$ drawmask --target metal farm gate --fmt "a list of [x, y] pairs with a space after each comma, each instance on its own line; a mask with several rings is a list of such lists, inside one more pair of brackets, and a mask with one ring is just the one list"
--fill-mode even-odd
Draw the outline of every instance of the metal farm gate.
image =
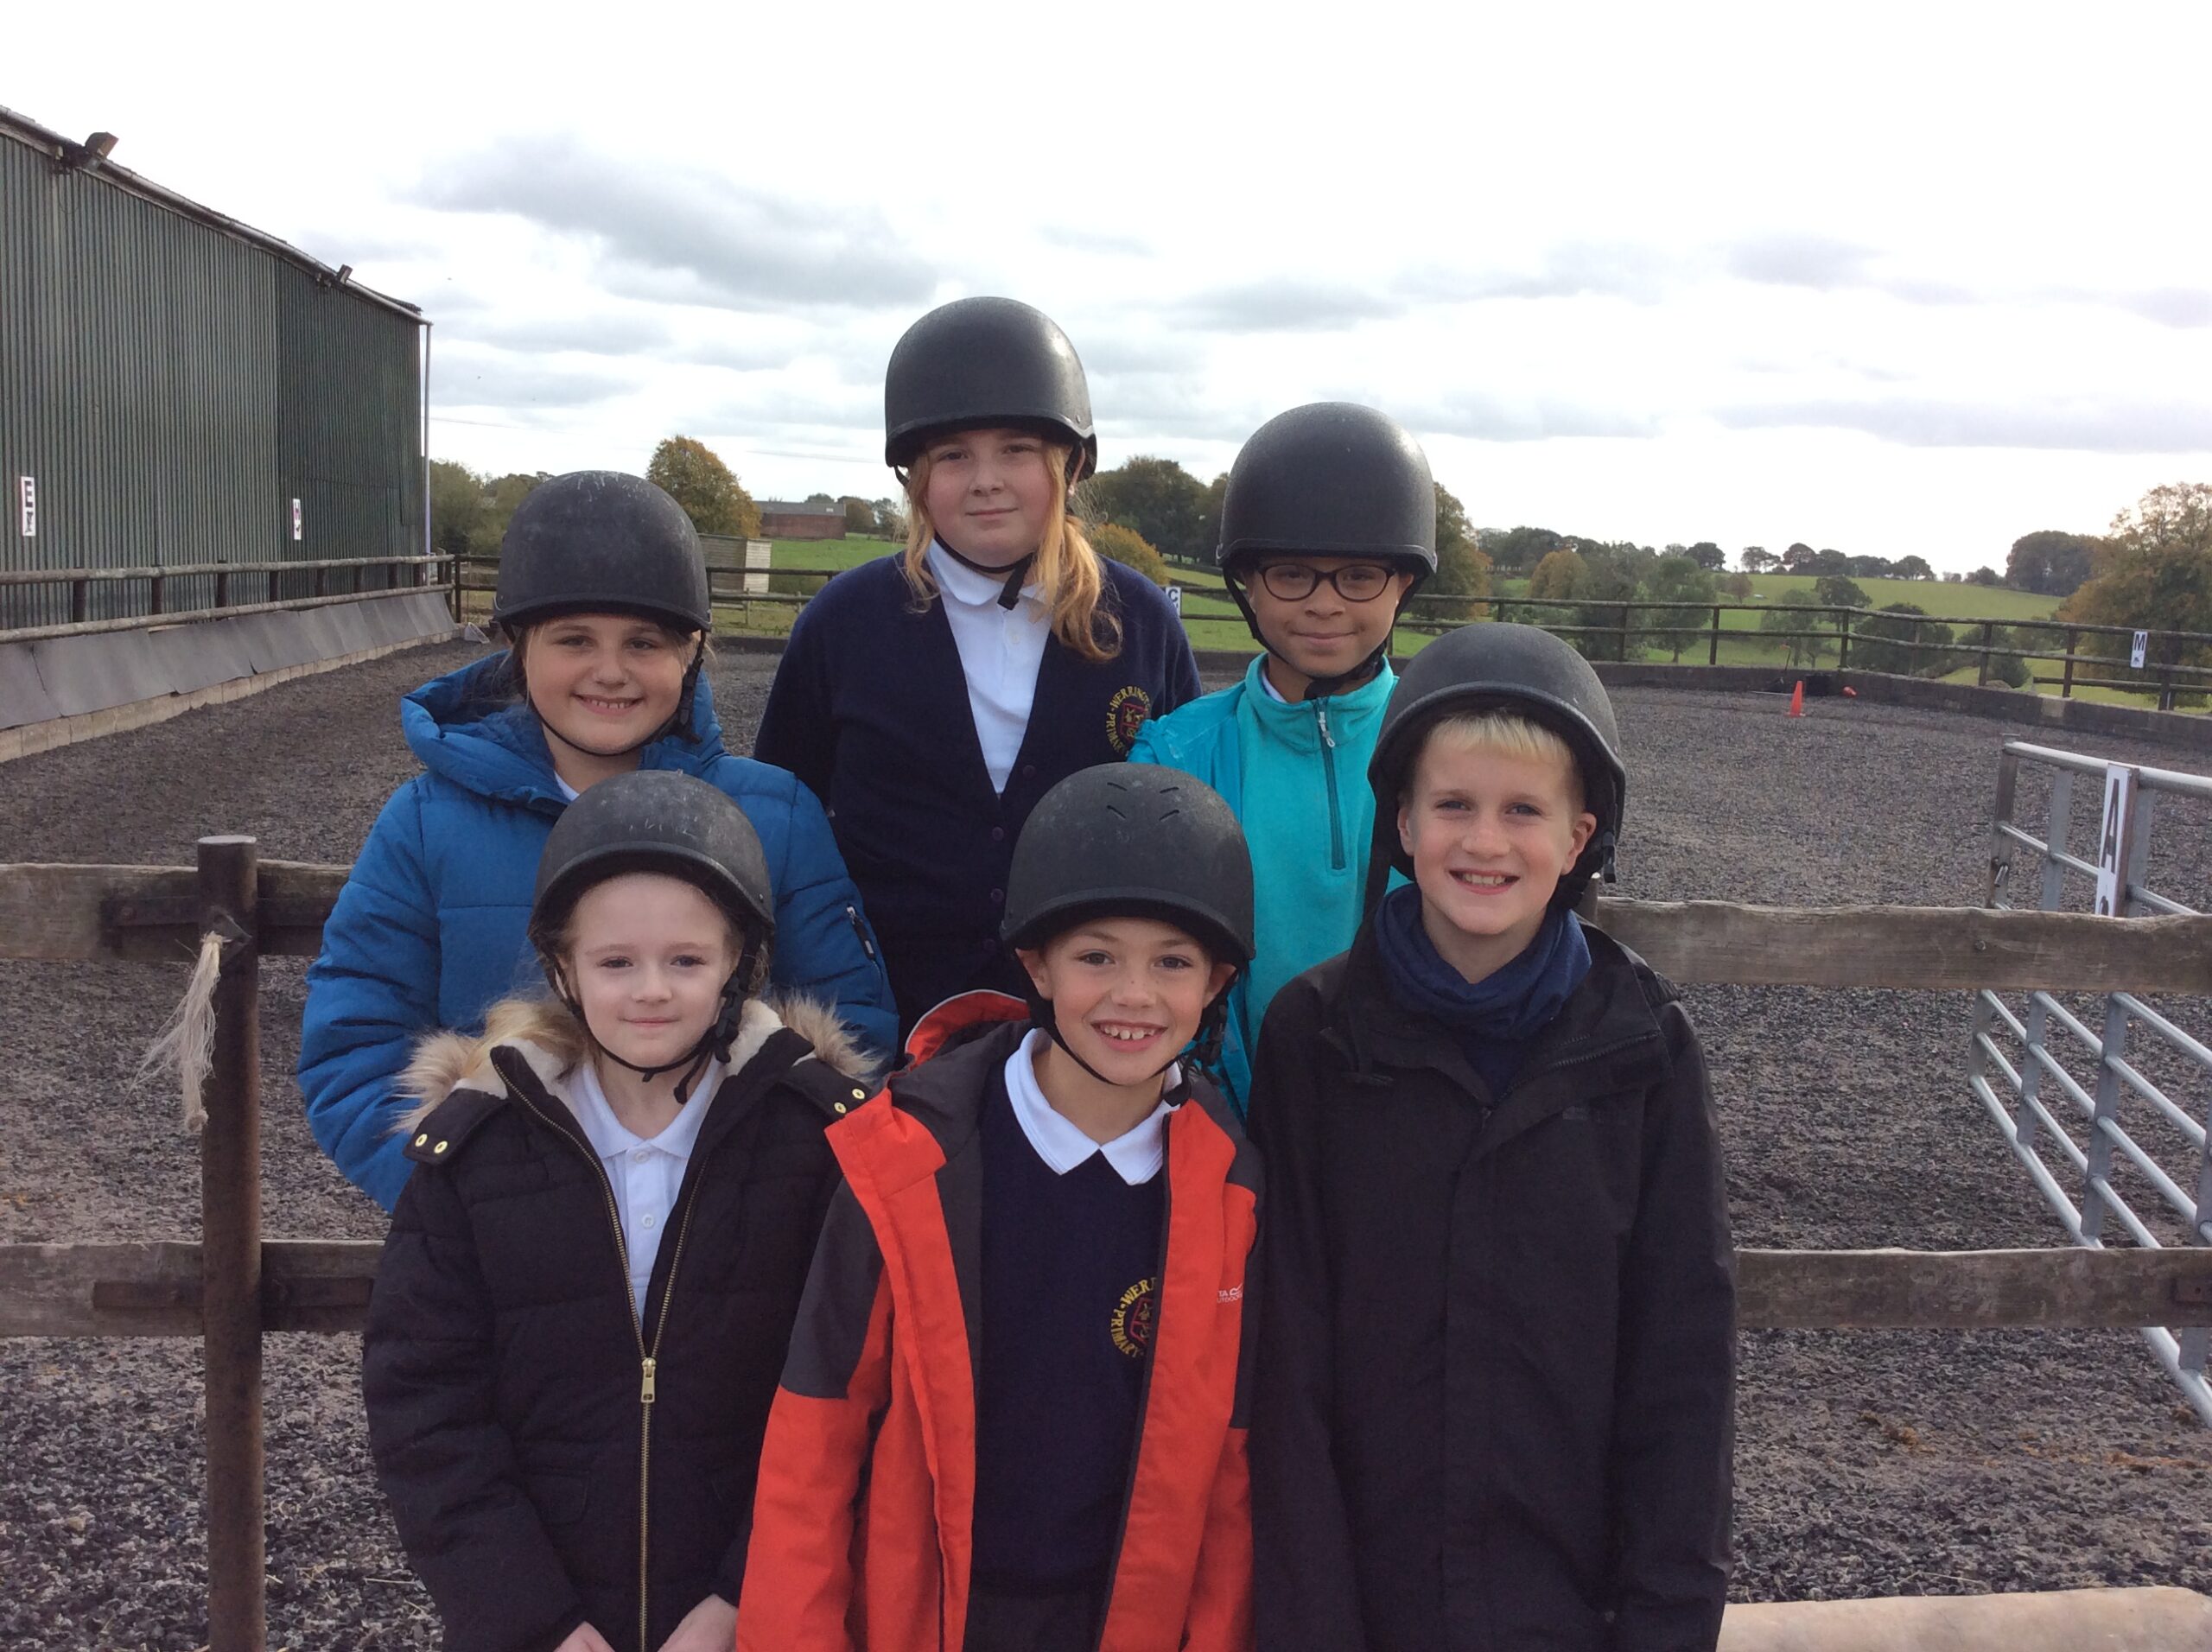
[[[2162, 1009], [2127, 990], [2069, 1005], [2047, 990], [2028, 992], [2019, 1012], [1986, 988], [1976, 994], [1968, 1080], [2044, 1198], [2078, 1245], [2102, 1249], [2113, 1223], [2136, 1248], [2212, 1245], [2212, 1047]], [[2162, 797], [2212, 801], [2212, 778], [2006, 740], [2000, 760], [1986, 904], [1997, 909], [2088, 910], [2107, 918], [2188, 918], [2196, 911], [2146, 886], [2156, 800]], [[2208, 1331], [2145, 1327], [2142, 1334], [2204, 1421], [2212, 1425], [2212, 1382], [2207, 1382]], [[2040, 839], [2013, 821], [2022, 765], [2049, 773], [2047, 820]], [[2083, 857], [2069, 848], [2079, 776], [2101, 787], [2094, 851]], [[2079, 1077], [2060, 1060], [2060, 1051], [2088, 1057], [2092, 1070]], [[2060, 1179], [2067, 1172], [2082, 1191], [2078, 1205]], [[2013, 1059], [1999, 1045], [2008, 1036]], [[2124, 1189], [2139, 1187], [2133, 1204]]]

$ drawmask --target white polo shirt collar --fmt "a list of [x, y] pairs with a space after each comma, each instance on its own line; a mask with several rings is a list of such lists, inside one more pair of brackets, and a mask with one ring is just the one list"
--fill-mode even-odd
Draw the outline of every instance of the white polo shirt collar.
[[[1034, 1075], [1034, 1056], [1049, 1044], [1049, 1034], [1033, 1029], [1008, 1058], [1004, 1069], [1004, 1080], [1016, 1119], [1033, 1148], [1056, 1174], [1066, 1175], [1096, 1154], [1103, 1154], [1110, 1166], [1131, 1186], [1140, 1185], [1157, 1176], [1164, 1165], [1166, 1121], [1175, 1108], [1164, 1099], [1147, 1117], [1112, 1141], [1098, 1144], [1052, 1108], [1044, 1096]], [[1179, 1082], [1179, 1072], [1173, 1067], [1165, 1077], [1165, 1089], [1171, 1093]]]

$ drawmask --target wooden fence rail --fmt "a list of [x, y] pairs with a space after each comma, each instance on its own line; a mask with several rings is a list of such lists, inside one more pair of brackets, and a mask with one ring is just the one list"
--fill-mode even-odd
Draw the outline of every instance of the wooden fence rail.
[[[347, 867], [258, 860], [251, 838], [201, 839], [197, 867], [0, 864], [0, 958], [52, 962], [191, 962], [209, 934], [221, 937], [214, 1061], [204, 1094], [201, 1240], [0, 1246], [0, 1337], [200, 1336], [207, 1401], [209, 1652], [265, 1652], [261, 1348], [267, 1331], [356, 1331], [363, 1322], [380, 1245], [362, 1242], [262, 1239], [259, 1231], [258, 967], [262, 956], [312, 956]], [[1780, 908], [1597, 898], [1588, 913], [1675, 981], [1867, 988], [2212, 992], [2212, 916], [2118, 919], [2050, 912], [1935, 908]], [[1803, 1328], [2212, 1325], [2212, 1248], [2100, 1251], [2073, 1248], [1982, 1253], [1739, 1251], [1739, 1319], [1745, 1325]]]

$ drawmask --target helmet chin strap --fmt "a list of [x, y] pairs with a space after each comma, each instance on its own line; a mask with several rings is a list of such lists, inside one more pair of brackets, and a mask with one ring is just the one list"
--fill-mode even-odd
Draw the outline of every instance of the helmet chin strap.
[[992, 567], [974, 561], [951, 547], [939, 536], [931, 542], [959, 564], [988, 578], [1005, 578], [996, 602], [1002, 609], [1010, 611], [1017, 606], [1026, 578], [1035, 561], [1037, 553], [1033, 550], [1009, 567]]
[[[1188, 1051], [1193, 1064], [1211, 1070], [1218, 1061], [1225, 1026], [1227, 992], [1226, 987], [1210, 1001], [1202, 1015], [1197, 1036]], [[1127, 1087], [1104, 1076], [1077, 1054], [1061, 1034], [1050, 1001], [1041, 997], [1032, 985], [1026, 993], [1031, 1026], [1046, 1032], [1049, 1039], [1076, 1064], [1099, 1083], [1115, 1090]], [[1183, 1060], [1185, 1052], [1179, 1051], [1147, 1077], [1160, 1078]]]
[[609, 752], [582, 745], [563, 734], [549, 721], [525, 691], [524, 699], [543, 733], [570, 749], [588, 757], [605, 759], [621, 757], [639, 751], [676, 730], [688, 738], [695, 732], [691, 724], [691, 704], [703, 662], [705, 639], [702, 635], [680, 685], [677, 710], [656, 729], [634, 743]]
[[721, 990], [721, 1007], [715, 1020], [690, 1049], [669, 1062], [649, 1066], [632, 1063], [615, 1053], [592, 1032], [581, 1005], [553, 965], [547, 963], [546, 975], [562, 1004], [574, 1015], [599, 1055], [648, 1080], [680, 1068], [685, 1070], [673, 1093], [679, 1109], [688, 1102], [692, 1088], [713, 1060], [728, 1061], [748, 994], [740, 983], [751, 976], [754, 969], [758, 950], [749, 944]]

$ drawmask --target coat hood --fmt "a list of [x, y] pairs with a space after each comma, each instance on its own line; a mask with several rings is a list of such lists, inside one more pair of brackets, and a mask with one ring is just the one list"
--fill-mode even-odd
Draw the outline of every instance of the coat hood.
[[[496, 1096], [505, 1094], [506, 1084], [493, 1063], [493, 1050], [504, 1046], [518, 1051], [547, 1093], [575, 1110], [567, 1083], [580, 1058], [575, 1023], [558, 1005], [524, 1000], [494, 1034], [479, 1037], [443, 1031], [422, 1040], [397, 1087], [413, 1102], [392, 1126], [395, 1135], [411, 1133], [457, 1090], [480, 1090]], [[808, 1040], [815, 1057], [834, 1071], [866, 1082], [874, 1064], [832, 1009], [808, 997], [767, 994], [746, 1001], [727, 1068], [731, 1074], [740, 1071], [776, 1032], [787, 1027]]]
[[[479, 659], [423, 685], [403, 698], [402, 732], [410, 750], [429, 771], [488, 799], [556, 814], [565, 804], [545, 738], [533, 711], [510, 692], [507, 651]], [[671, 734], [647, 745], [639, 753], [639, 767], [702, 774], [725, 751], [705, 671], [695, 682], [690, 709], [692, 738]]]

